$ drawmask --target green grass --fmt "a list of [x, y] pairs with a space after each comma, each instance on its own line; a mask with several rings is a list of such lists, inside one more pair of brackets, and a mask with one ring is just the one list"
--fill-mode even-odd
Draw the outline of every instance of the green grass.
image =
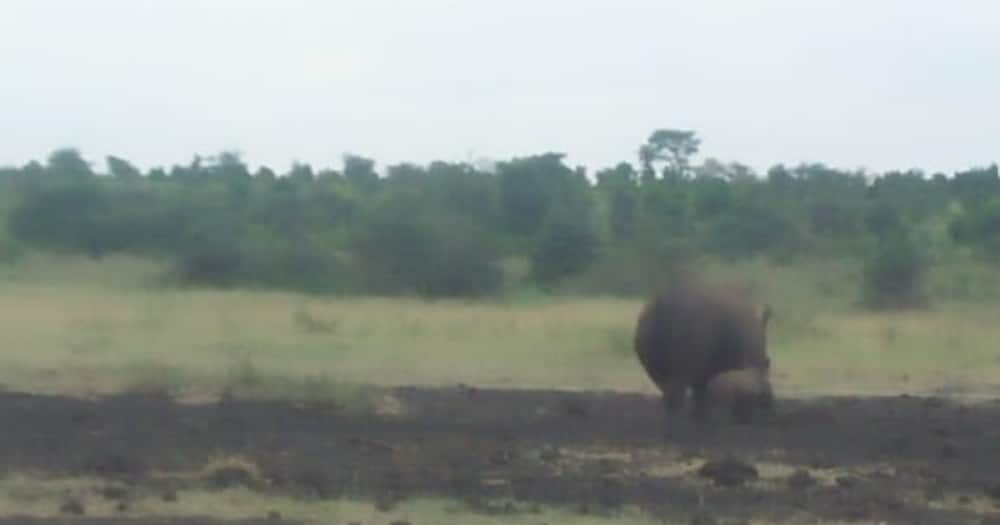
[[[124, 390], [155, 390], [196, 397], [226, 390], [243, 394], [320, 400], [356, 396], [356, 385], [448, 385], [458, 383], [515, 388], [600, 389], [655, 393], [631, 352], [631, 333], [642, 301], [627, 299], [529, 296], [479, 302], [367, 298], [321, 298], [278, 292], [168, 289], [155, 285], [160, 267], [142, 260], [117, 258], [95, 261], [34, 255], [0, 270], [0, 383], [11, 389], [40, 392], [96, 394]], [[771, 303], [776, 311], [769, 339], [778, 390], [788, 394], [948, 392], [996, 393], [1000, 384], [1000, 353], [995, 350], [1000, 302], [941, 299], [928, 311], [878, 314], [857, 309], [857, 271], [848, 264], [829, 262], [782, 267], [752, 261], [733, 265], [706, 265], [705, 270], [719, 281], [744, 283], [759, 301]], [[932, 277], [938, 282], [962, 280], [958, 277], [942, 273]], [[985, 271], [974, 278], [987, 279]]]

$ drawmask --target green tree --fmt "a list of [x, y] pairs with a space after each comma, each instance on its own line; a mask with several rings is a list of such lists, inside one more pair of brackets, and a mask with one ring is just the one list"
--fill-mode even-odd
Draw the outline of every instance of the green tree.
[[267, 183], [272, 183], [276, 180], [277, 176], [275, 172], [270, 168], [266, 166], [262, 166], [254, 173], [253, 177], [256, 181]]
[[865, 178], [861, 174], [841, 172], [821, 164], [805, 164], [795, 168], [793, 172], [802, 188], [802, 204], [812, 231], [815, 235], [841, 241], [857, 238], [863, 226], [868, 190]]
[[724, 179], [716, 176], [703, 176], [695, 178], [690, 184], [694, 217], [700, 220], [711, 219], [724, 214], [734, 205], [735, 199], [731, 184]]
[[152, 181], [160, 182], [167, 180], [169, 176], [163, 168], [157, 167], [150, 170], [148, 174], [148, 178]]
[[472, 296], [492, 293], [499, 287], [500, 279], [496, 248], [479, 226], [454, 215], [426, 209], [423, 203], [414, 200], [412, 195], [400, 193], [388, 196], [366, 218], [354, 244], [368, 280], [366, 288], [373, 291], [393, 293], [406, 292], [432, 297], [447, 296]]
[[614, 240], [619, 241], [630, 239], [634, 237], [637, 226], [639, 211], [640, 191], [638, 183], [638, 174], [630, 164], [622, 162], [612, 168], [599, 171], [596, 175], [597, 181], [596, 192], [605, 200], [608, 211], [608, 218], [610, 233]]
[[656, 174], [655, 163], [661, 161], [665, 163], [664, 173], [682, 177], [687, 175], [690, 158], [698, 153], [701, 144], [701, 140], [694, 131], [671, 129], [657, 129], [651, 133], [646, 142], [640, 147], [639, 156], [644, 180], [655, 178]]
[[209, 173], [230, 180], [238, 180], [243, 181], [251, 177], [248, 167], [238, 152], [230, 151], [222, 151], [215, 158], [211, 159], [212, 163], [209, 168]]
[[985, 204], [1000, 194], [1000, 174], [997, 164], [982, 168], [974, 168], [969, 170], [957, 172], [952, 181], [953, 194], [966, 209], [973, 209]]
[[545, 154], [513, 159], [498, 165], [500, 200], [505, 223], [509, 232], [517, 236], [534, 237], [552, 208], [561, 200], [573, 199], [585, 188], [590, 188], [586, 179], [563, 164], [564, 153], [546, 153]]
[[287, 179], [290, 185], [301, 184], [308, 184], [313, 182], [316, 178], [312, 166], [306, 163], [294, 162], [290, 170], [287, 175]]
[[589, 211], [584, 205], [562, 205], [552, 211], [542, 228], [532, 254], [532, 270], [534, 278], [543, 285], [551, 285], [562, 279], [575, 275], [586, 269], [598, 257], [599, 239]]
[[972, 247], [976, 254], [984, 258], [996, 262], [1000, 262], [1000, 196], [983, 203], [963, 210], [961, 214], [951, 220], [949, 227], [950, 236], [956, 243]]
[[138, 180], [142, 175], [140, 170], [132, 164], [126, 160], [121, 158], [109, 155], [105, 159], [109, 174], [116, 179], [121, 180]]
[[99, 257], [112, 248], [113, 240], [108, 238], [100, 227], [106, 225], [106, 218], [111, 208], [107, 195], [98, 184], [88, 181], [66, 184], [34, 191], [25, 196], [19, 206], [12, 211], [9, 220], [10, 231], [21, 241], [38, 247], [64, 251], [80, 251]]
[[798, 233], [793, 222], [781, 214], [780, 211], [746, 202], [726, 211], [709, 224], [704, 240], [706, 249], [711, 252], [730, 258], [751, 256], [766, 253], [775, 256], [786, 257], [793, 253], [799, 242]]
[[343, 155], [343, 173], [348, 182], [364, 194], [372, 194], [379, 188], [379, 179], [375, 169], [375, 160], [352, 154]]
[[83, 159], [79, 151], [73, 148], [63, 148], [55, 151], [50, 154], [47, 161], [46, 171], [53, 176], [69, 178], [75, 178], [90, 177], [94, 175], [89, 163]]
[[503, 231], [500, 216], [499, 191], [496, 177], [488, 173], [480, 171], [467, 164], [455, 164], [443, 162], [432, 162], [428, 167], [426, 172], [430, 186], [428, 190], [433, 194], [433, 199], [436, 205], [457, 215], [474, 221], [481, 226], [489, 230], [489, 234], [495, 238]]

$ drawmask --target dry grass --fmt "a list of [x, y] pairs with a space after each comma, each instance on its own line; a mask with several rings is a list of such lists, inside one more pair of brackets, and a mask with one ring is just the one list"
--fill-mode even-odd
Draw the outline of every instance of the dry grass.
[[[58, 262], [41, 260], [0, 273], [0, 384], [23, 391], [95, 394], [124, 390], [139, 390], [201, 397], [229, 393], [322, 402], [347, 398], [360, 403], [364, 396], [349, 385], [435, 385], [460, 383], [515, 388], [604, 389], [653, 393], [653, 388], [632, 356], [631, 334], [640, 301], [600, 298], [572, 298], [506, 302], [424, 301], [408, 299], [327, 299], [264, 291], [171, 290], [147, 286], [154, 273], [148, 263], [128, 259]], [[1000, 389], [1000, 357], [992, 343], [1000, 337], [1000, 304], [939, 302], [932, 311], [890, 314], [862, 312], [850, 307], [850, 268], [777, 268], [757, 263], [711, 269], [724, 279], [750, 282], [759, 298], [772, 304], [776, 312], [770, 336], [777, 388], [794, 394], [933, 392], [996, 394]]]
[[377, 510], [372, 503], [345, 499], [317, 501], [264, 494], [247, 488], [182, 490], [176, 493], [176, 501], [165, 501], [159, 493], [139, 492], [128, 494], [126, 511], [118, 510], [118, 500], [105, 499], [100, 493], [107, 483], [93, 478], [44, 478], [26, 475], [0, 477], [0, 516], [51, 518], [65, 517], [59, 508], [72, 499], [81, 504], [89, 518], [117, 518], [140, 517], [148, 518], [205, 517], [226, 520], [262, 519], [275, 512], [285, 519], [310, 524], [343, 523], [389, 523], [400, 520], [422, 523], [483, 525], [506, 524], [600, 524], [615, 523], [641, 525], [665, 522], [650, 519], [633, 510], [626, 510], [612, 521], [601, 517], [584, 516], [553, 508], [541, 508], [538, 513], [492, 516], [466, 509], [459, 504], [440, 499], [415, 499], [402, 502], [390, 511]]
[[[244, 488], [234, 488], [222, 490], [197, 489], [177, 491], [175, 501], [166, 501], [159, 492], [132, 492], [127, 495], [127, 510], [117, 509], [119, 500], [109, 500], [100, 494], [108, 483], [92, 478], [46, 478], [28, 475], [10, 475], [0, 479], [0, 515], [39, 518], [66, 518], [59, 508], [69, 500], [79, 501], [89, 518], [174, 518], [186, 516], [238, 521], [264, 518], [276, 512], [284, 519], [310, 524], [343, 523], [357, 522], [367, 524], [407, 521], [415, 523], [486, 525], [547, 523], [551, 525], [575, 524], [588, 525], [605, 525], [611, 523], [625, 525], [673, 525], [689, 521], [674, 522], [656, 519], [627, 507], [613, 517], [582, 515], [565, 509], [543, 506], [536, 512], [490, 515], [470, 510], [457, 503], [439, 499], [414, 499], [401, 502], [390, 511], [379, 510], [372, 503], [345, 499], [321, 500], [305, 500], [267, 494]], [[988, 513], [992, 507], [989, 502], [979, 494], [961, 505], [952, 501], [958, 496], [950, 495], [935, 506], [945, 509], [979, 509]], [[842, 522], [825, 520], [803, 513], [789, 522], [834, 525]], [[768, 521], [750, 520], [752, 525], [766, 525]], [[873, 522], [851, 521], [862, 525]]]

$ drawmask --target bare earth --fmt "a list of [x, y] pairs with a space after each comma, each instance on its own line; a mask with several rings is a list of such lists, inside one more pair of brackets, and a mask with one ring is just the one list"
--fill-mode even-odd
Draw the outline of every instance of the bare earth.
[[[124, 502], [137, 493], [170, 492], [195, 484], [215, 488], [243, 485], [259, 491], [308, 498], [361, 498], [387, 509], [408, 497], [452, 497], [484, 513], [532, 513], [541, 505], [558, 505], [583, 513], [612, 516], [623, 506], [637, 507], [660, 518], [689, 522], [697, 514], [710, 515], [724, 523], [752, 520], [775, 522], [810, 519], [918, 524], [987, 523], [1000, 517], [1000, 401], [963, 404], [943, 399], [910, 397], [780, 400], [778, 421], [767, 425], [743, 426], [727, 423], [701, 428], [683, 419], [668, 426], [656, 398], [638, 395], [456, 388], [441, 389], [403, 388], [385, 391], [388, 409], [366, 414], [347, 413], [330, 406], [296, 406], [289, 403], [229, 400], [195, 406], [149, 396], [122, 396], [95, 401], [5, 393], [0, 395], [0, 472], [35, 472], [61, 476], [96, 476], [106, 480], [105, 498]], [[190, 525], [209, 521], [148, 519], [87, 520], [85, 516], [59, 521], [4, 517], [0, 523], [151, 523]], [[189, 476], [221, 457], [240, 457], [250, 468], [218, 469], [209, 475]]]

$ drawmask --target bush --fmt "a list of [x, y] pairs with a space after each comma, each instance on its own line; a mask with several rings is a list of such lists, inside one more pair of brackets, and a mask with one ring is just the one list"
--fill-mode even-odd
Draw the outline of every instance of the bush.
[[870, 251], [863, 264], [863, 301], [868, 307], [889, 309], [927, 306], [927, 298], [924, 291], [926, 274], [926, 261], [908, 231], [900, 229], [893, 234], [883, 236], [875, 249]]
[[355, 244], [367, 278], [366, 287], [370, 291], [386, 293], [409, 292], [431, 297], [453, 297], [482, 295], [494, 292], [499, 288], [501, 281], [497, 250], [490, 242], [491, 235], [485, 229], [460, 216], [417, 211], [389, 205], [377, 210], [364, 227]]
[[286, 289], [308, 292], [324, 292], [339, 291], [344, 282], [344, 267], [333, 254], [323, 248], [322, 244], [299, 238], [280, 238], [264, 230], [243, 233], [241, 238], [218, 237], [186, 246], [183, 254], [175, 260], [174, 275], [181, 283], [224, 287], [237, 286], [251, 286]]
[[967, 209], [964, 213], [952, 220], [948, 227], [949, 235], [956, 243], [970, 245], [975, 253], [985, 259], [995, 262], [1000, 260], [1000, 199], [995, 199], [979, 207]]
[[99, 230], [110, 209], [106, 194], [98, 184], [88, 181], [79, 183], [63, 184], [30, 192], [12, 212], [9, 218], [9, 231], [19, 240], [38, 247], [71, 252], [87, 252], [99, 256], [105, 247], [100, 243], [108, 238]]
[[875, 203], [867, 212], [865, 216], [865, 222], [868, 229], [877, 236], [882, 236], [899, 228], [903, 225], [901, 215], [895, 207], [885, 203]]
[[586, 213], [574, 213], [569, 210], [561, 210], [552, 214], [543, 226], [532, 254], [532, 272], [535, 279], [543, 285], [550, 285], [562, 279], [576, 274], [587, 268], [596, 259], [599, 240], [596, 231]]
[[178, 207], [170, 208], [160, 195], [147, 189], [103, 185], [89, 179], [70, 183], [60, 182], [32, 190], [10, 215], [10, 232], [23, 242], [40, 248], [77, 253], [86, 253], [97, 258], [115, 252], [126, 252], [143, 255], [172, 253], [178, 249], [178, 239], [188, 216], [197, 217], [198, 212]]
[[6, 235], [5, 232], [0, 232], [0, 264], [13, 264], [22, 258], [25, 253], [25, 249], [20, 243]]
[[729, 212], [709, 227], [705, 241], [706, 248], [710, 252], [727, 258], [748, 257], [763, 253], [768, 253], [787, 257], [794, 252], [799, 240], [796, 228], [789, 220], [769, 209], [757, 206], [749, 206]]
[[420, 272], [417, 289], [419, 293], [429, 296], [461, 296], [489, 294], [496, 291], [501, 283], [502, 277], [498, 262], [498, 254], [489, 241], [489, 235], [481, 228], [464, 224], [460, 220], [450, 219], [442, 219], [432, 224], [432, 248], [431, 255]]
[[231, 242], [221, 242], [219, 243], [205, 243], [195, 247], [190, 247], [176, 261], [174, 265], [174, 274], [182, 282], [186, 284], [221, 286], [233, 286], [240, 281], [244, 257], [238, 246]]
[[574, 293], [607, 295], [623, 297], [647, 297], [652, 291], [660, 289], [669, 284], [676, 270], [683, 267], [682, 259], [660, 259], [637, 249], [620, 248], [605, 254], [578, 274], [567, 279], [560, 289]]

